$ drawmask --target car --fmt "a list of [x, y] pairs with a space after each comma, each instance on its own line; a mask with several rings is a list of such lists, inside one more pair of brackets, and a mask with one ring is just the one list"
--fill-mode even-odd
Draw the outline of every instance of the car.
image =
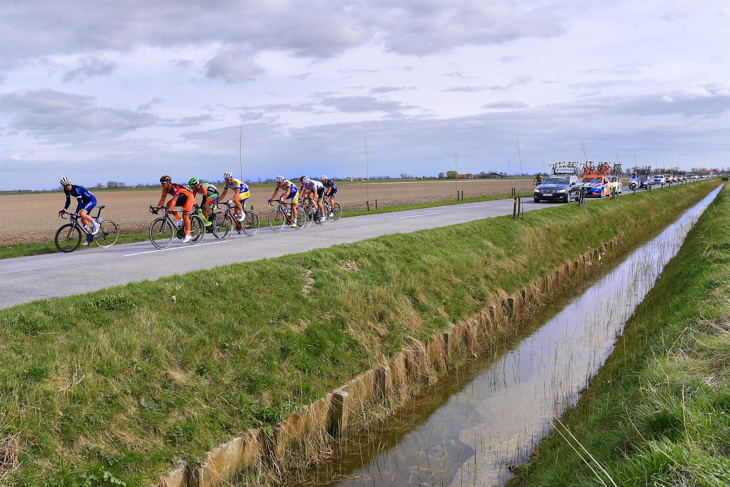
[[659, 175], [653, 177], [652, 181], [654, 185], [661, 185], [666, 184], [665, 178], [663, 176]]
[[601, 198], [609, 195], [609, 182], [607, 176], [592, 174], [584, 177], [581, 181], [581, 185], [584, 189], [586, 197], [594, 196], [595, 197]]
[[653, 179], [647, 176], [639, 176], [639, 188], [650, 189], [653, 184]]
[[573, 175], [560, 174], [551, 175], [541, 184], [534, 189], [534, 201], [538, 204], [541, 200], [558, 201], [568, 202], [571, 198], [577, 201], [579, 197], [579, 189], [580, 187], [577, 176]]
[[615, 188], [616, 193], [622, 194], [622, 183], [621, 178], [620, 176], [616, 176], [614, 175], [609, 177], [609, 192]]

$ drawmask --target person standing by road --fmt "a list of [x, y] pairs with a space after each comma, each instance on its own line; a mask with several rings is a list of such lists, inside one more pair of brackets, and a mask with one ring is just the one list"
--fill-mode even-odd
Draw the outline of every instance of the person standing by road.
[[[68, 177], [62, 177], [60, 181], [66, 197], [66, 202], [63, 210], [59, 211], [59, 215], [65, 213], [70, 204], [71, 197], [77, 198], [78, 204], [74, 213], [78, 214], [82, 222], [90, 232], [95, 236], [99, 229], [99, 225], [89, 216], [89, 212], [96, 206], [97, 201], [93, 194], [83, 187], [76, 185], [72, 185]], [[88, 241], [84, 241], [84, 245], [88, 245]]]
[[[172, 212], [176, 220], [176, 224], [179, 228], [181, 218], [174, 209], [175, 206], [182, 206], [184, 211], [182, 217], [184, 223], [185, 235], [183, 239], [183, 243], [190, 242], [191, 238], [190, 233], [190, 222], [189, 215], [192, 211], [194, 202], [193, 194], [181, 184], [172, 183], [170, 175], [164, 175], [159, 179], [162, 186], [162, 195], [157, 206], [159, 207], [163, 206], [167, 195], [173, 196], [167, 204], [168, 209]], [[158, 213], [155, 209], [153, 213]]]

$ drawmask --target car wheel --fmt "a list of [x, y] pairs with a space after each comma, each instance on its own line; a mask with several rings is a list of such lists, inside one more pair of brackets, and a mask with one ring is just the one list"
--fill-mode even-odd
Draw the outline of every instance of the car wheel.
[[534, 197], [534, 201], [535, 203], [539, 203], [540, 201], [540, 199], [536, 197]]

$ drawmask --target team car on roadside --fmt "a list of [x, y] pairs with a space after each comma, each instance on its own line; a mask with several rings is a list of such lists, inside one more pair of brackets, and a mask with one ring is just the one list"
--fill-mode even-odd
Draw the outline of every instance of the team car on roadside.
[[585, 192], [585, 197], [596, 197], [601, 198], [609, 195], [609, 186], [610, 184], [607, 176], [596, 174], [591, 174], [583, 177], [581, 181], [581, 185]]
[[639, 188], [648, 189], [650, 189], [653, 184], [653, 179], [647, 176], [639, 176]]
[[657, 175], [653, 177], [652, 182], [653, 185], [662, 185], [666, 183], [664, 176], [660, 175]]
[[553, 174], [548, 177], [543, 183], [536, 187], [534, 191], [534, 201], [538, 203], [543, 200], [550, 201], [558, 201], [567, 202], [571, 199], [578, 200], [580, 187], [578, 179], [575, 175], [565, 174]]

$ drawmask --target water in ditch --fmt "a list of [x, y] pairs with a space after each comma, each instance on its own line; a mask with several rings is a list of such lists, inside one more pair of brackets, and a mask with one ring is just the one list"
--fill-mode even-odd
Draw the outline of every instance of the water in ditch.
[[394, 417], [359, 437], [345, 441], [335, 451], [334, 459], [307, 473], [294, 485], [303, 486], [495, 486], [504, 484], [510, 477], [509, 466], [521, 464], [529, 455], [533, 445], [551, 429], [554, 420], [567, 408], [575, 404], [580, 392], [608, 357], [632, 312], [651, 289], [667, 263], [677, 253], [689, 231], [719, 192], [719, 187], [652, 240], [638, 248], [610, 271], [578, 292], [553, 304], [531, 331], [492, 356], [475, 360], [456, 371], [416, 398]]

